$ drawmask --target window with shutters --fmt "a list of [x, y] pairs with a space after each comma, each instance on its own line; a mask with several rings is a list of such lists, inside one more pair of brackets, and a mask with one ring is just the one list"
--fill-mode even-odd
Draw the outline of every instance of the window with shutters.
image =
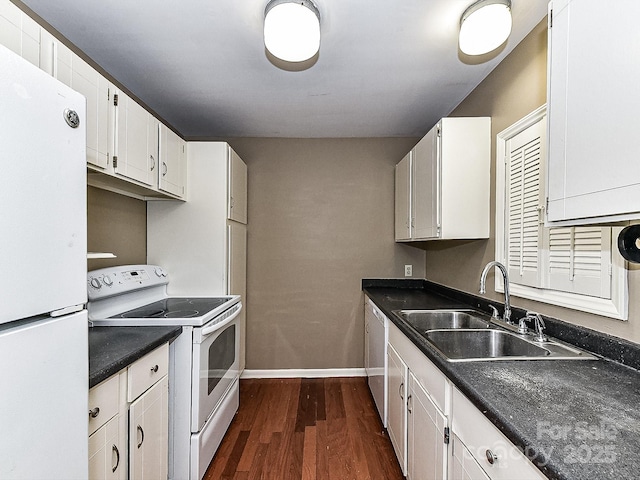
[[[512, 295], [619, 319], [627, 319], [627, 277], [626, 264], [613, 245], [621, 228], [592, 226], [545, 228], [544, 223], [545, 210], [546, 122], [546, 106], [543, 106], [497, 135], [496, 188], [496, 258], [508, 267]], [[496, 290], [503, 291], [501, 276], [496, 276]]]

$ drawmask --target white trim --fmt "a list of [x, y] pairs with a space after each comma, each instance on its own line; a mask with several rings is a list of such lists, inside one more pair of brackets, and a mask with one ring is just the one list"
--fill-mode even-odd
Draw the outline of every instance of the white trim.
[[362, 377], [366, 376], [366, 372], [364, 368], [345, 368], [341, 369], [277, 369], [249, 370], [245, 369], [241, 374], [241, 378], [245, 379], [274, 378], [320, 378], [343, 377]]
[[[612, 247], [611, 257], [612, 279], [612, 299], [605, 299], [541, 288], [530, 287], [511, 283], [509, 292], [514, 296], [563, 307], [587, 312], [620, 320], [628, 320], [628, 284], [627, 265], [623, 258], [615, 253], [615, 248]], [[495, 241], [495, 259], [506, 264], [506, 253], [505, 204], [506, 144], [511, 138], [542, 119], [547, 114], [546, 103], [501, 132], [496, 135], [496, 208]], [[501, 275], [495, 275], [495, 292], [504, 293]], [[612, 227], [612, 239], [617, 237], [621, 227]]]

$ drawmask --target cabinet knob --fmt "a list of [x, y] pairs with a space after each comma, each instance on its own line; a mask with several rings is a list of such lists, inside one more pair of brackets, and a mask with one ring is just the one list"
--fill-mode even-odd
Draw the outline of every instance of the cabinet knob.
[[498, 461], [498, 456], [489, 449], [487, 449], [485, 453], [486, 455], [487, 461], [492, 465], [496, 462]]
[[159, 369], [159, 364], [158, 366], [157, 364], [152, 367], [151, 368], [150, 370], [155, 373], [157, 373]]
[[92, 408], [94, 409], [89, 410], [89, 417], [94, 418], [96, 418], [99, 414], [100, 410], [99, 407]]

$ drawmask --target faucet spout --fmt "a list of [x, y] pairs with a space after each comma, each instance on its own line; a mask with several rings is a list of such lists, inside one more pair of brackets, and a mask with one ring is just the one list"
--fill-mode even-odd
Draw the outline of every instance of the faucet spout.
[[493, 267], [497, 267], [502, 274], [504, 282], [505, 307], [504, 310], [503, 318], [505, 322], [510, 323], [511, 312], [510, 301], [509, 283], [508, 272], [505, 266], [501, 263], [497, 261], [490, 261], [484, 268], [481, 274], [480, 281], [480, 288], [479, 292], [483, 295], [486, 291], [486, 277], [489, 271]]

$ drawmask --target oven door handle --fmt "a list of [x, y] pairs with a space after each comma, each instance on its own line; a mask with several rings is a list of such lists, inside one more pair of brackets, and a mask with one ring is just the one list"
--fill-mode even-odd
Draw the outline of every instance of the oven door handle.
[[243, 306], [241, 302], [238, 302], [239, 308], [232, 314], [221, 322], [207, 327], [206, 325], [201, 332], [202, 337], [207, 336], [224, 327], [230, 323], [239, 315], [242, 310]]

